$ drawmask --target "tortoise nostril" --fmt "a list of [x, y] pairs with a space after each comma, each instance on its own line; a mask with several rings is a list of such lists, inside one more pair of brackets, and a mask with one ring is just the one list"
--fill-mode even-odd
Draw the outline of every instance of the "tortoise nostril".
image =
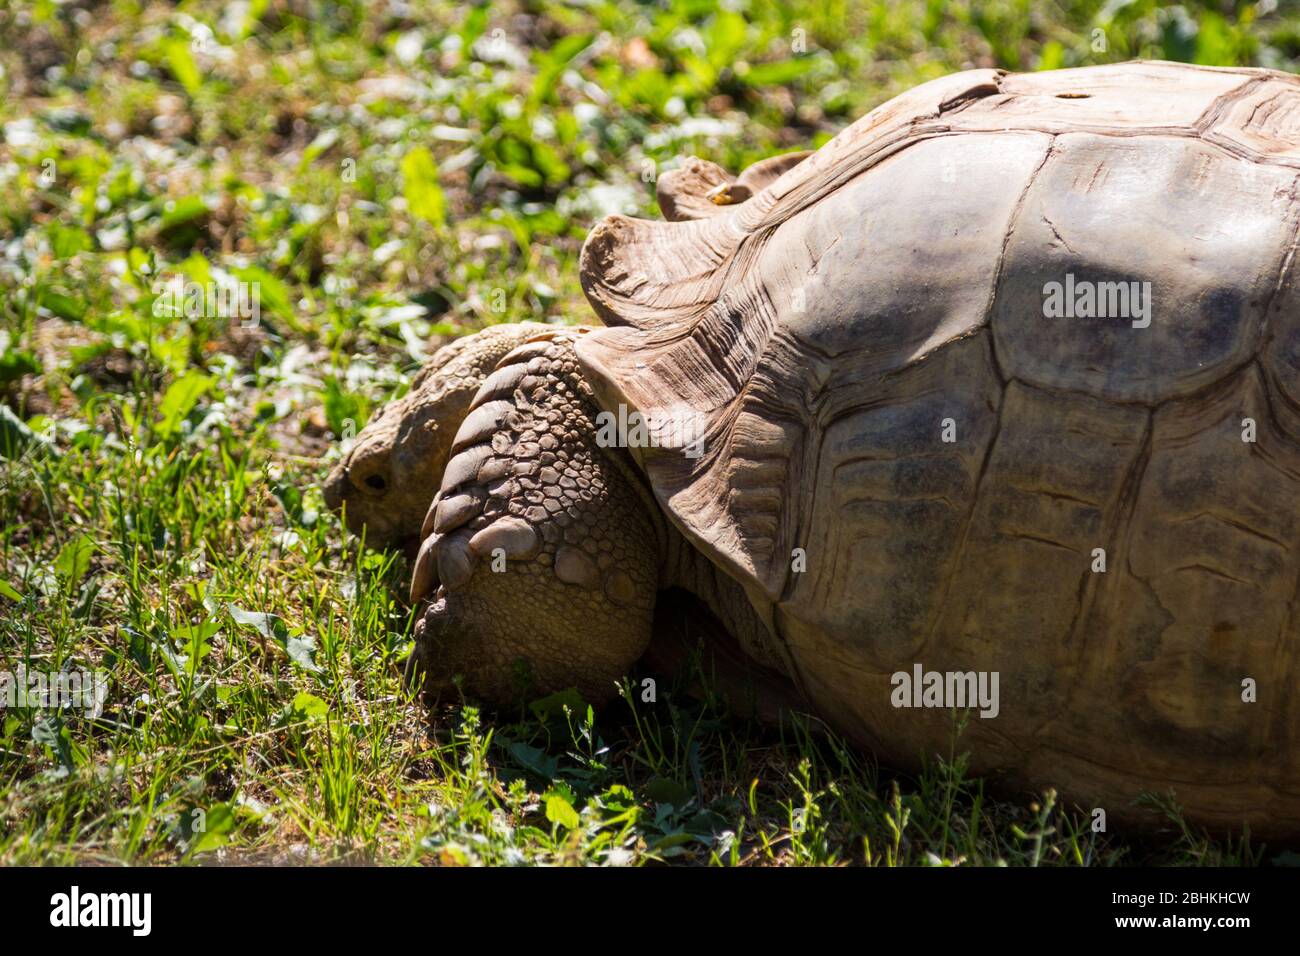
[[386, 481], [380, 474], [373, 474], [365, 477], [364, 482], [367, 486], [376, 491], [383, 492], [386, 488]]

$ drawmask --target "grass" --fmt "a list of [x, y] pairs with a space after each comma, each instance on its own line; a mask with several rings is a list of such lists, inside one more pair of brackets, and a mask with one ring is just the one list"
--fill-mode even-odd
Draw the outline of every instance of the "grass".
[[[587, 228], [609, 210], [654, 215], [653, 176], [691, 152], [733, 169], [781, 150], [819, 144], [866, 109], [923, 80], [973, 65], [1035, 70], [1148, 56], [1295, 69], [1300, 59], [1300, 21], [1269, 3], [1120, 3], [750, 2], [727, 12], [697, 1], [401, 5], [291, 1], [42, 3], [0, 9], [0, 670], [103, 670], [110, 690], [102, 713], [17, 707], [0, 711], [0, 864], [308, 862], [803, 865], [965, 865], [1260, 864], [1277, 853], [1242, 836], [1214, 839], [1186, 827], [1165, 799], [1166, 831], [1139, 843], [1042, 794], [991, 794], [967, 773], [960, 733], [914, 777], [878, 767], [808, 719], [777, 729], [750, 724], [670, 686], [648, 705], [635, 689], [601, 713], [551, 700], [517, 714], [482, 714], [469, 702], [427, 714], [400, 687], [412, 624], [401, 557], [359, 550], [323, 508], [318, 485], [345, 439], [402, 389], [437, 343], [500, 320], [588, 321], [574, 259]], [[260, 285], [260, 322], [157, 309], [162, 280], [242, 281]]]

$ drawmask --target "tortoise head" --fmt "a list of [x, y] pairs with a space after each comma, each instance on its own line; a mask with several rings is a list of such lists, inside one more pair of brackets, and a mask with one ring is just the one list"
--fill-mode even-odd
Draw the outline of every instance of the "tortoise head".
[[450, 385], [440, 377], [428, 376], [403, 398], [389, 404], [359, 433], [354, 444], [328, 476], [323, 487], [325, 503], [332, 511], [341, 511], [348, 528], [374, 548], [405, 547], [418, 542], [418, 531], [438, 485], [449, 455], [451, 440], [465, 415], [475, 387], [463, 387], [457, 379]]

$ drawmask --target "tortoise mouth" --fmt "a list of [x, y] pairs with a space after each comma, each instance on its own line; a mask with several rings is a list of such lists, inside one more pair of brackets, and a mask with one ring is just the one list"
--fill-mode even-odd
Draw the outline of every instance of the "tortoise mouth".
[[363, 541], [366, 548], [377, 550], [399, 549], [411, 562], [415, 558], [420, 543], [419, 536], [393, 521], [380, 510], [366, 507], [365, 496], [358, 494], [351, 485], [344, 465], [340, 464], [333, 469], [321, 487], [324, 504], [330, 512], [342, 517], [344, 525], [350, 534]]
[[348, 481], [345, 462], [340, 462], [331, 469], [321, 487], [324, 501], [327, 508], [332, 512], [336, 513], [340, 511], [345, 500]]

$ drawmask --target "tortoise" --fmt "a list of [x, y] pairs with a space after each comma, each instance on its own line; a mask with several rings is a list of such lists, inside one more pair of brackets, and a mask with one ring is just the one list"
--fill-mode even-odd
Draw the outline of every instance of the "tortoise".
[[[950, 746], [955, 709], [970, 708], [963, 730], [972, 770], [1014, 789], [1052, 783], [1081, 805], [1136, 819], [1141, 794], [1171, 792], [1191, 822], [1300, 835], [1300, 311], [1300, 79], [1279, 72], [1140, 62], [1029, 74], [977, 69], [928, 82], [874, 109], [815, 152], [769, 160], [737, 179], [698, 159], [658, 183], [664, 222], [613, 215], [596, 224], [580, 253], [581, 286], [604, 327], [528, 329], [482, 380], [441, 457], [426, 456], [397, 527], [415, 530], [417, 501], [426, 501], [410, 597], [427, 603], [416, 626], [416, 666], [435, 691], [460, 674], [467, 689], [492, 703], [575, 686], [591, 701], [605, 700], [649, 644], [657, 595], [673, 587], [700, 597], [757, 667], [788, 682], [808, 709], [894, 767]], [[335, 473], [332, 500], [374, 515], [383, 499], [363, 504]]]

